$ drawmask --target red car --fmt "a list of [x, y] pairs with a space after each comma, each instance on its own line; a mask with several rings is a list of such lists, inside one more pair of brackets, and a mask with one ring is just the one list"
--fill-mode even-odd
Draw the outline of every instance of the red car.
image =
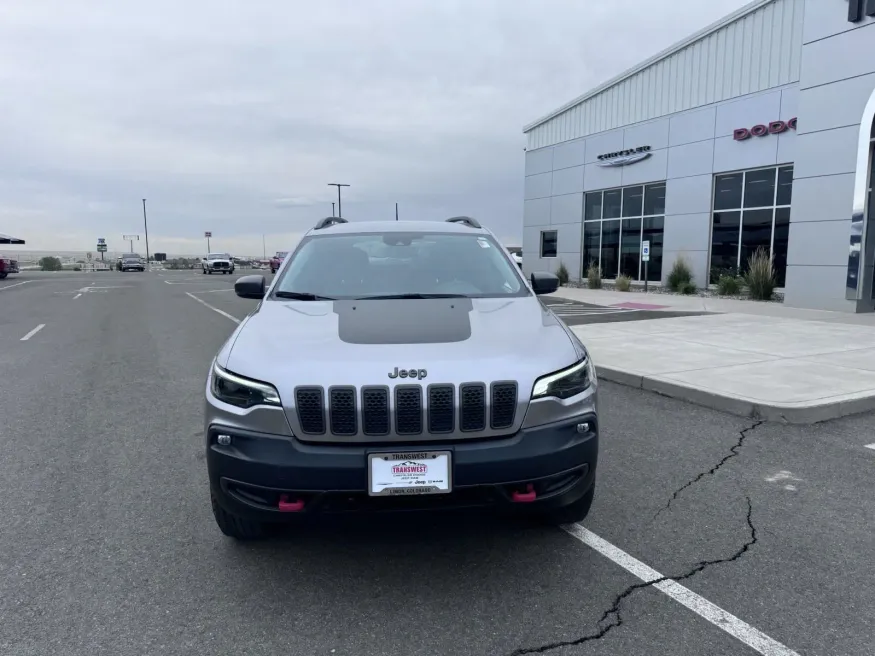
[[287, 251], [278, 251], [270, 260], [270, 267], [271, 273], [275, 274], [282, 264], [283, 261], [287, 254]]
[[5, 279], [9, 273], [19, 273], [18, 261], [12, 259], [0, 256], [0, 279]]

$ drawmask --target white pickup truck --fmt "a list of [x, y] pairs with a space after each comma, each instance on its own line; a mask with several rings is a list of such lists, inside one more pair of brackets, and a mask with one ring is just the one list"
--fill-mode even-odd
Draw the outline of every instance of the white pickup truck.
[[209, 253], [206, 257], [202, 258], [202, 274], [211, 274], [215, 272], [233, 274], [234, 270], [234, 262], [232, 256], [227, 253]]

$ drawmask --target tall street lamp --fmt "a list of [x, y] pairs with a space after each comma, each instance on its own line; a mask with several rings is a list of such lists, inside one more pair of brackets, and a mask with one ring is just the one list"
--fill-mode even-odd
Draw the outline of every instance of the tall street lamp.
[[337, 183], [328, 183], [328, 186], [336, 186], [338, 195], [338, 215], [337, 213], [338, 218], [342, 217], [341, 192], [341, 187], [349, 187], [349, 184]]
[[142, 201], [143, 205], [144, 222], [145, 238], [145, 242], [147, 259], [147, 266], [150, 266], [149, 252], [148, 233], [147, 219], [146, 206], [146, 201], [145, 197]]

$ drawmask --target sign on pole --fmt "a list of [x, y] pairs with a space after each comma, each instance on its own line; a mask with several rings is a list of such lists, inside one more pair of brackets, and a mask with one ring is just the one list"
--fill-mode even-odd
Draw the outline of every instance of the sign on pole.
[[642, 242], [642, 261], [647, 263], [650, 259], [650, 244], [649, 240], [647, 240]]
[[105, 244], [105, 238], [98, 238], [97, 241], [98, 245], [103, 244]]
[[205, 238], [210, 238], [212, 237], [212, 233], [210, 231], [206, 231], [205, 234]]

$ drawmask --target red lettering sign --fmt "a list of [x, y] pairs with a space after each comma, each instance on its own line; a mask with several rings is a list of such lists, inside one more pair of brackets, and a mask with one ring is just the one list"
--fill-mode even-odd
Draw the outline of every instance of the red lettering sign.
[[767, 125], [761, 124], [756, 125], [751, 128], [741, 128], [734, 130], [733, 136], [734, 140], [739, 141], [745, 140], [753, 136], [762, 137], [771, 134], [779, 134], [791, 129], [795, 130], [797, 125], [797, 118], [795, 117], [787, 121], [773, 121]]

